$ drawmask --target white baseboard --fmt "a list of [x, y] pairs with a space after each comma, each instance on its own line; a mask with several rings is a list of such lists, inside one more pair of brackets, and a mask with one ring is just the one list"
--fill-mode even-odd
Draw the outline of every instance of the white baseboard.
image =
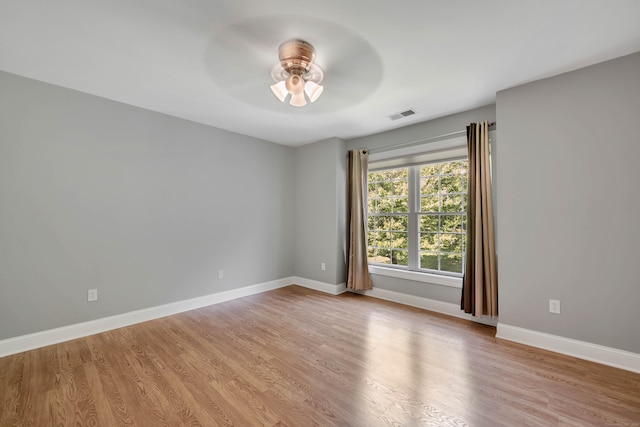
[[486, 324], [492, 326], [496, 326], [497, 320], [488, 316], [476, 317], [470, 315], [463, 312], [458, 304], [455, 304], [397, 292], [374, 287], [373, 289], [362, 292], [357, 292], [365, 295], [410, 306], [420, 308], [439, 313], [480, 323]]
[[344, 283], [338, 284], [336, 285], [304, 278], [296, 276], [290, 278], [291, 283], [299, 285], [303, 287], [327, 293], [334, 295], [340, 294], [346, 291], [346, 284]]
[[139, 310], [80, 323], [11, 338], [0, 340], [0, 357], [22, 352], [111, 330], [162, 317], [195, 309], [291, 285], [294, 279], [290, 277], [248, 286], [232, 290], [220, 292], [204, 296]]
[[640, 373], [640, 354], [630, 352], [609, 347], [540, 332], [504, 324], [498, 323], [496, 337], [502, 339], [519, 343], [555, 352], [634, 372]]
[[[293, 276], [272, 281], [167, 304], [76, 324], [16, 337], [0, 340], [0, 357], [18, 353], [127, 326], [146, 321], [276, 289], [293, 284], [335, 295], [345, 292], [347, 286], [343, 283], [335, 285], [309, 279]], [[625, 351], [512, 326], [498, 322], [496, 337], [619, 368], [640, 373], [640, 354]], [[461, 311], [459, 305], [377, 288], [360, 293], [365, 295], [432, 311], [464, 319], [496, 326], [495, 318], [476, 318]]]

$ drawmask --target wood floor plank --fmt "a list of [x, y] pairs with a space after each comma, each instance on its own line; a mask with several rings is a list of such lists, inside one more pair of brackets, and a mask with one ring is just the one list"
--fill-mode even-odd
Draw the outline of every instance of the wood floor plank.
[[288, 287], [0, 359], [0, 426], [292, 426], [556, 426], [640, 426], [640, 375], [494, 338], [495, 328], [355, 294], [332, 296], [296, 286]]
[[111, 367], [102, 354], [102, 348], [110, 348], [105, 343], [104, 339], [108, 337], [108, 333], [87, 337], [87, 343], [92, 355], [92, 362], [88, 370], [87, 375], [89, 384], [95, 396], [103, 399], [103, 404], [99, 405], [101, 414], [100, 418], [108, 425], [133, 425], [133, 421], [129, 415], [129, 410], [116, 383], [114, 378], [111, 373]]

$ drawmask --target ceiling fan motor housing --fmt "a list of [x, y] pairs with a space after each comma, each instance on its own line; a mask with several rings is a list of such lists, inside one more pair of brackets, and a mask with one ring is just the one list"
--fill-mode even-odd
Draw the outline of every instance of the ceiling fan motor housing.
[[279, 57], [282, 68], [286, 70], [289, 74], [302, 75], [306, 74], [308, 71], [315, 58], [315, 50], [312, 45], [302, 40], [294, 39], [282, 43], [279, 48]]

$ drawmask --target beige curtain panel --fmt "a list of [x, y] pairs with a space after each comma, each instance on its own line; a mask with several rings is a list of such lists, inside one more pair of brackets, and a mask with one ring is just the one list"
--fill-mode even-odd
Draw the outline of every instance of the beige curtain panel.
[[367, 150], [353, 150], [348, 152], [347, 225], [347, 288], [353, 290], [367, 290], [372, 288], [368, 270], [367, 249], [367, 182], [368, 154]]
[[485, 121], [481, 123], [471, 123], [467, 128], [468, 161], [469, 165], [468, 178], [467, 229], [467, 246], [465, 272], [464, 276], [461, 303], [461, 309], [475, 316], [485, 315], [498, 316], [498, 290], [493, 215], [491, 183], [491, 171], [488, 130], [489, 124]]

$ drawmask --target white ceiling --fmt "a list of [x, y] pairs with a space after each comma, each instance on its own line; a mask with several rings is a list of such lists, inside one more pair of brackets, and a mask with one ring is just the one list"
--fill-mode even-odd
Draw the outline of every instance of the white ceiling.
[[[346, 139], [362, 136], [494, 103], [496, 91], [635, 52], [640, 50], [640, 0], [324, 0], [308, 1], [254, 0], [0, 0], [0, 69], [9, 72], [292, 147], [335, 136]], [[277, 63], [278, 44], [290, 38], [304, 38], [316, 47], [318, 64], [325, 69], [325, 92], [316, 103], [299, 109], [279, 102], [269, 91], [271, 67]], [[393, 122], [386, 116], [411, 108], [418, 114]]]

